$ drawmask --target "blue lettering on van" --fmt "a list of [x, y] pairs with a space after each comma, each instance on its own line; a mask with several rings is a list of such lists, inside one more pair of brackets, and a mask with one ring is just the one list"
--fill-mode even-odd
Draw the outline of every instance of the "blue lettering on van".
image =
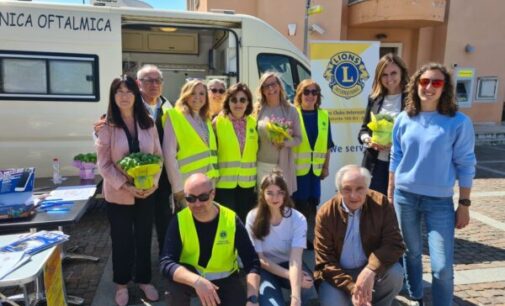
[[[41, 29], [58, 29], [74, 31], [83, 31], [112, 32], [111, 23], [110, 19], [106, 18], [101, 18], [81, 16], [68, 16], [52, 14], [43, 14], [33, 17], [38, 21], [34, 24]], [[3, 27], [33, 28], [34, 26], [32, 19], [32, 15], [30, 14], [11, 12], [0, 12], [0, 28]]]

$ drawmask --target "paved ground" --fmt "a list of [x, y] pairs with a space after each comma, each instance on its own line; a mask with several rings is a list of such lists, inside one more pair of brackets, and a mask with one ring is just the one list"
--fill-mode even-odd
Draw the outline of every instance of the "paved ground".
[[[455, 305], [505, 305], [505, 224], [505, 150], [505, 145], [498, 146], [477, 146], [476, 151], [478, 158], [478, 170], [472, 194], [471, 224], [466, 228], [456, 232], [455, 267]], [[71, 261], [64, 262], [64, 276], [68, 294], [83, 297], [86, 305], [101, 306], [113, 305], [114, 288], [111, 279], [110, 248], [109, 230], [104, 208], [97, 204], [88, 211], [79, 224], [66, 228], [65, 231], [71, 235], [71, 240], [64, 246], [67, 250], [76, 248], [79, 252], [100, 257], [99, 263]], [[130, 292], [130, 305], [166, 305], [162, 302], [150, 304], [142, 301], [141, 292], [132, 285]], [[153, 242], [153, 281], [158, 286], [160, 293], [163, 292], [163, 283], [157, 271], [157, 247]], [[426, 273], [426, 299], [430, 305], [431, 295], [429, 287], [430, 275]], [[430, 272], [429, 259], [426, 254], [423, 258], [425, 272]], [[398, 297], [398, 305], [408, 305], [405, 298]], [[312, 254], [306, 254], [305, 261], [313, 260]]]

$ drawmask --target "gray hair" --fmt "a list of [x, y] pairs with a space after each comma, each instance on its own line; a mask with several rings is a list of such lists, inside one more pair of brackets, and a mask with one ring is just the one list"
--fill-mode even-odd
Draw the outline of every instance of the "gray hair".
[[207, 82], [207, 86], [209, 89], [211, 85], [218, 84], [222, 85], [222, 86], [226, 91], [227, 87], [226, 84], [223, 80], [215, 78], [216, 79], [212, 79]]
[[364, 176], [365, 182], [367, 187], [369, 187], [371, 182], [372, 176], [368, 169], [365, 168], [355, 164], [349, 164], [351, 165], [342, 166], [344, 167], [340, 168], [336, 174], [335, 179], [335, 184], [337, 189], [341, 191], [341, 188], [342, 180], [345, 174], [350, 171], [358, 171], [363, 178]]
[[163, 75], [161, 71], [157, 66], [150, 64], [144, 64], [137, 72], [137, 80], [139, 80], [143, 78], [145, 74], [146, 74], [149, 72], [154, 71], [158, 73], [161, 79], [162, 77], [163, 79]]

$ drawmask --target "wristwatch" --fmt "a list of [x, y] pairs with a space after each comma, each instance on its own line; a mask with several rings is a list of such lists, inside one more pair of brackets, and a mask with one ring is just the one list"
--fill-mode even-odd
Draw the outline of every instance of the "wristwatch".
[[469, 199], [459, 199], [458, 204], [460, 204], [460, 205], [468, 207], [471, 206], [471, 200]]
[[252, 302], [250, 303], [257, 304], [258, 302], [258, 296], [256, 295], [252, 295], [248, 297], [247, 298], [247, 302]]

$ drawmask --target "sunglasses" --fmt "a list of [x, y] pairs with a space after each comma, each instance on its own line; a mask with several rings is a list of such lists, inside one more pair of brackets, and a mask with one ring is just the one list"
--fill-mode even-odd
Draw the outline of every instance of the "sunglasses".
[[419, 85], [424, 88], [425, 88], [430, 84], [435, 88], [440, 88], [444, 86], [445, 82], [444, 80], [440, 79], [435, 79], [423, 78], [419, 80]]
[[225, 89], [219, 88], [221, 89], [211, 88], [209, 89], [212, 93], [217, 94], [215, 93], [223, 94], [225, 93]]
[[319, 90], [315, 89], [310, 90], [308, 89], [304, 89], [303, 91], [303, 95], [306, 96], [308, 96], [310, 94], [314, 96], [320, 95], [319, 94]]
[[262, 88], [265, 89], [274, 88], [279, 84], [276, 82], [272, 82], [270, 83], [266, 83], [262, 85]]
[[191, 195], [185, 196], [186, 201], [189, 203], [195, 203], [197, 200], [201, 202], [204, 202], [209, 200], [213, 190], [212, 190], [207, 193], [203, 193], [197, 196], [193, 195]]
[[240, 103], [244, 104], [248, 103], [248, 99], [244, 97], [242, 97], [239, 99], [235, 98], [237, 97], [234, 97], [230, 98], [230, 100], [231, 103], [236, 103], [240, 102]]

